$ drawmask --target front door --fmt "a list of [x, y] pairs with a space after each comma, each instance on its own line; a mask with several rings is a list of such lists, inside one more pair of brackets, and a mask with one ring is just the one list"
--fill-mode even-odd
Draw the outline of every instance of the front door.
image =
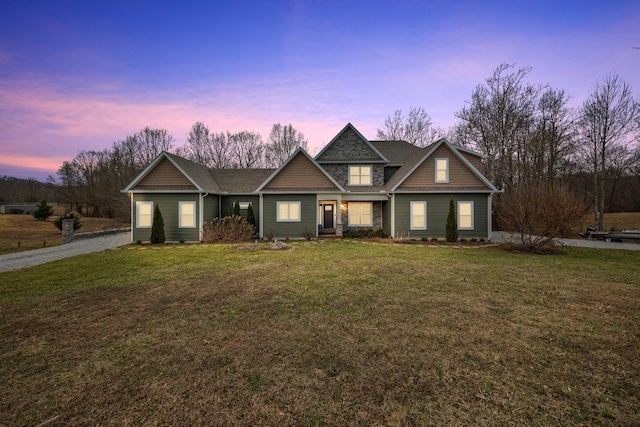
[[334, 227], [334, 223], [333, 218], [334, 209], [333, 205], [327, 204], [328, 205], [324, 205], [323, 212], [323, 227], [326, 228], [332, 228]]

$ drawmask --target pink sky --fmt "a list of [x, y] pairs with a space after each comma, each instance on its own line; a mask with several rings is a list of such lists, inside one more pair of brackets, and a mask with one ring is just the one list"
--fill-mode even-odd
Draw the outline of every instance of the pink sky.
[[[291, 123], [308, 138], [311, 149], [319, 150], [349, 121], [367, 137], [374, 139], [385, 118], [397, 110], [424, 106], [436, 125], [447, 127], [455, 122], [454, 114], [470, 99], [471, 93], [500, 63], [515, 63], [517, 67], [534, 67], [527, 82], [565, 89], [577, 106], [586, 98], [596, 81], [615, 71], [640, 94], [640, 51], [631, 47], [640, 45], [640, 4], [626, 1], [608, 3], [605, 10], [599, 2], [568, 2], [565, 8], [550, 2], [523, 3], [519, 8], [506, 1], [481, 5], [463, 2], [402, 2], [344, 11], [339, 2], [293, 2], [293, 9], [236, 10], [232, 7], [214, 12], [230, 16], [230, 28], [210, 29], [207, 22], [191, 24], [192, 12], [180, 10], [153, 10], [153, 14], [171, 28], [164, 39], [151, 28], [138, 28], [129, 34], [118, 8], [130, 7], [116, 1], [112, 9], [89, 4], [73, 9], [67, 4], [55, 9], [43, 1], [41, 9], [14, 4], [0, 21], [0, 35], [0, 174], [43, 180], [82, 150], [101, 150], [147, 126], [167, 129], [175, 138], [174, 146], [181, 146], [192, 124], [201, 120], [213, 131], [257, 131], [266, 139], [273, 123]], [[127, 9], [135, 22], [150, 12]], [[93, 26], [85, 23], [86, 18], [96, 15]]]

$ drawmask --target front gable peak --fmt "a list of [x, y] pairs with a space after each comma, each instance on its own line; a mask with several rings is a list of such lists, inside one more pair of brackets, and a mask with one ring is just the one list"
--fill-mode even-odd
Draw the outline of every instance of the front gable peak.
[[388, 159], [372, 144], [349, 122], [318, 154], [315, 158], [316, 163], [388, 163]]

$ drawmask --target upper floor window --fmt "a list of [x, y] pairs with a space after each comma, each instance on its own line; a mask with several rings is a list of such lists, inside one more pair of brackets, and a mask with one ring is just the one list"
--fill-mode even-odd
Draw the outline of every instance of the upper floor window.
[[449, 183], [449, 158], [436, 158], [435, 161], [435, 183]]
[[372, 185], [372, 166], [349, 166], [349, 174], [348, 185], [357, 185], [368, 186]]

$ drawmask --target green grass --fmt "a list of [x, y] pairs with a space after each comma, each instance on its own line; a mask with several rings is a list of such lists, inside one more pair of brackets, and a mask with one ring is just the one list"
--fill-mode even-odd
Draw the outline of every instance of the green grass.
[[0, 425], [35, 425], [53, 419], [50, 425], [187, 425], [210, 424], [261, 425], [424, 425], [428, 424], [629, 425], [640, 424], [640, 360], [640, 252], [571, 249], [558, 256], [540, 256], [506, 252], [497, 247], [454, 247], [431, 245], [407, 245], [341, 240], [292, 243], [286, 251], [240, 250], [234, 245], [131, 246], [98, 254], [87, 255], [14, 272], [0, 273], [0, 385]]

